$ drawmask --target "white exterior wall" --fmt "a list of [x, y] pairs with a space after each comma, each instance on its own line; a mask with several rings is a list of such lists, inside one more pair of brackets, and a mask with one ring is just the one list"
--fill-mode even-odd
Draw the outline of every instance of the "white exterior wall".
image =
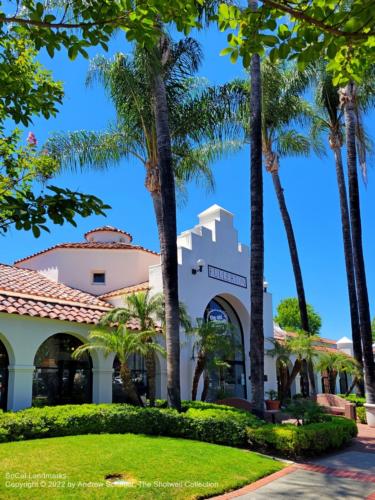
[[[226, 300], [233, 307], [239, 318], [242, 328], [244, 341], [246, 390], [248, 399], [251, 399], [249, 353], [250, 349], [249, 336], [250, 329], [249, 254], [249, 248], [238, 243], [237, 231], [233, 228], [233, 215], [219, 206], [215, 205], [198, 216], [200, 224], [191, 230], [183, 232], [178, 238], [179, 282], [179, 299], [185, 305], [192, 320], [203, 317], [206, 307], [214, 297], [219, 296]], [[192, 356], [192, 339], [181, 332], [181, 398], [190, 400], [193, 374], [195, 366]], [[246, 288], [208, 277], [208, 264], [232, 273], [245, 277], [247, 281]], [[272, 296], [268, 293], [264, 293], [264, 330], [265, 338], [273, 337]], [[265, 386], [266, 391], [277, 388], [275, 363], [269, 356], [265, 356], [265, 372], [267, 379]], [[161, 266], [153, 266], [150, 270], [150, 284], [154, 293], [162, 290]], [[192, 273], [192, 269], [199, 259], [203, 259], [206, 264], [201, 272]], [[266, 340], [265, 349], [271, 348]]]
[[[135, 249], [79, 249], [59, 248], [34, 257], [24, 262], [20, 262], [17, 266], [39, 271], [54, 280], [74, 288], [96, 295], [101, 295], [114, 290], [149, 280], [149, 266], [160, 263], [160, 257], [151, 253]], [[92, 284], [92, 272], [106, 272], [106, 284]]]
[[[34, 368], [34, 359], [40, 345], [51, 336], [58, 333], [65, 333], [70, 334], [85, 342], [91, 326], [61, 321], [0, 313], [0, 339], [4, 344], [8, 352], [9, 359], [8, 410], [17, 410], [31, 406], [32, 394], [32, 384]], [[98, 353], [92, 352], [91, 355], [93, 367], [93, 402], [112, 402], [112, 372], [113, 356], [106, 359]]]

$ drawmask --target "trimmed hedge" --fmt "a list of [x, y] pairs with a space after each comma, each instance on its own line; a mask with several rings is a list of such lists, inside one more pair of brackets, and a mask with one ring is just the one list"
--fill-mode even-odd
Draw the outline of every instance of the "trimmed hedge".
[[13, 413], [11, 412], [0, 414], [0, 442], [14, 441], [19, 440], [85, 434], [112, 433], [131, 433], [180, 437], [233, 446], [247, 446], [246, 426], [250, 425], [254, 426], [261, 425], [261, 421], [249, 413], [228, 407], [222, 407], [218, 405], [208, 405], [207, 409], [193, 403], [185, 404], [185, 412], [181, 413], [171, 409], [149, 408], [142, 408], [124, 404], [99, 404], [70, 405], [55, 407], [32, 408]]
[[341, 417], [332, 417], [330, 421], [299, 426], [288, 424], [277, 424], [279, 425], [266, 424], [259, 428], [248, 428], [247, 431], [250, 447], [265, 451], [274, 452], [279, 454], [293, 457], [317, 455], [330, 450], [339, 448], [350, 442], [351, 439], [357, 435], [358, 430], [354, 421]]
[[112, 433], [127, 433], [168, 436], [190, 439], [231, 446], [252, 448], [290, 456], [295, 456], [316, 454], [342, 446], [358, 433], [354, 422], [340, 417], [332, 417], [328, 422], [306, 425], [298, 427], [290, 424], [267, 424], [248, 412], [226, 406], [196, 402], [183, 402], [182, 413], [166, 408], [142, 408], [124, 404], [98, 404], [72, 405], [26, 409], [18, 412], [0, 413], [0, 442], [5, 442], [50, 437], [89, 434]]

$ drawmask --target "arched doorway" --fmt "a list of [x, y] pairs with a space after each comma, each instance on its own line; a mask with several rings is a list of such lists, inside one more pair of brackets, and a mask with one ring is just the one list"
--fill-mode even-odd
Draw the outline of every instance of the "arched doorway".
[[90, 355], [86, 353], [78, 360], [72, 358], [72, 353], [83, 343], [74, 336], [67, 334], [59, 333], [48, 338], [39, 348], [35, 356], [34, 363], [35, 368], [33, 382], [33, 405], [48, 405], [79, 404], [92, 402], [92, 363]]
[[5, 411], [7, 408], [8, 383], [8, 377], [9, 369], [8, 371], [9, 364], [9, 360], [7, 351], [5, 345], [0, 341], [0, 409]]
[[[148, 388], [147, 371], [145, 367], [145, 362], [144, 357], [138, 354], [133, 354], [128, 361], [129, 367], [131, 371], [132, 380], [140, 397], [144, 396], [148, 398]], [[113, 363], [113, 372], [112, 395], [112, 401], [115, 403], [128, 403], [129, 401], [123, 387], [122, 381], [120, 375], [120, 363], [118, 357], [116, 356]]]
[[204, 315], [205, 321], [227, 321], [231, 326], [229, 331], [232, 336], [233, 344], [233, 350], [224, 361], [226, 366], [210, 366], [208, 372], [209, 386], [207, 400], [212, 401], [229, 397], [247, 398], [246, 388], [245, 360], [243, 330], [238, 315], [228, 301], [217, 295], [207, 306]]

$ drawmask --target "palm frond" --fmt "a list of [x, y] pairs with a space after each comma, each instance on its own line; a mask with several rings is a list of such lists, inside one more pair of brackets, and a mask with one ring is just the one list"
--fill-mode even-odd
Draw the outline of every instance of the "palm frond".
[[51, 156], [58, 160], [62, 168], [79, 169], [89, 168], [106, 169], [114, 165], [117, 165], [131, 156], [135, 156], [142, 161], [146, 161], [140, 155], [140, 144], [135, 143], [130, 131], [128, 135], [125, 131], [114, 130], [106, 132], [82, 131], [62, 133], [55, 133], [46, 143], [45, 148]]
[[215, 162], [242, 149], [245, 142], [239, 141], [217, 141], [209, 142], [192, 148], [185, 144], [181, 144], [180, 148], [174, 147], [173, 152], [175, 173], [177, 185], [183, 184], [194, 181], [198, 184], [204, 184], [208, 190], [213, 190], [215, 185], [214, 177], [210, 166]]

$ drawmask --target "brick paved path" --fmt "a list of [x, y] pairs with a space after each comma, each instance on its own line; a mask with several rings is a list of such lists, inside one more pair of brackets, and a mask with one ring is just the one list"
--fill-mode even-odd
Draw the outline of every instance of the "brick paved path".
[[351, 446], [340, 452], [304, 463], [295, 463], [276, 473], [236, 491], [216, 497], [215, 500], [227, 500], [235, 498], [239, 500], [293, 500], [299, 498], [306, 500], [364, 500], [375, 500], [375, 430], [358, 423], [359, 434]]

